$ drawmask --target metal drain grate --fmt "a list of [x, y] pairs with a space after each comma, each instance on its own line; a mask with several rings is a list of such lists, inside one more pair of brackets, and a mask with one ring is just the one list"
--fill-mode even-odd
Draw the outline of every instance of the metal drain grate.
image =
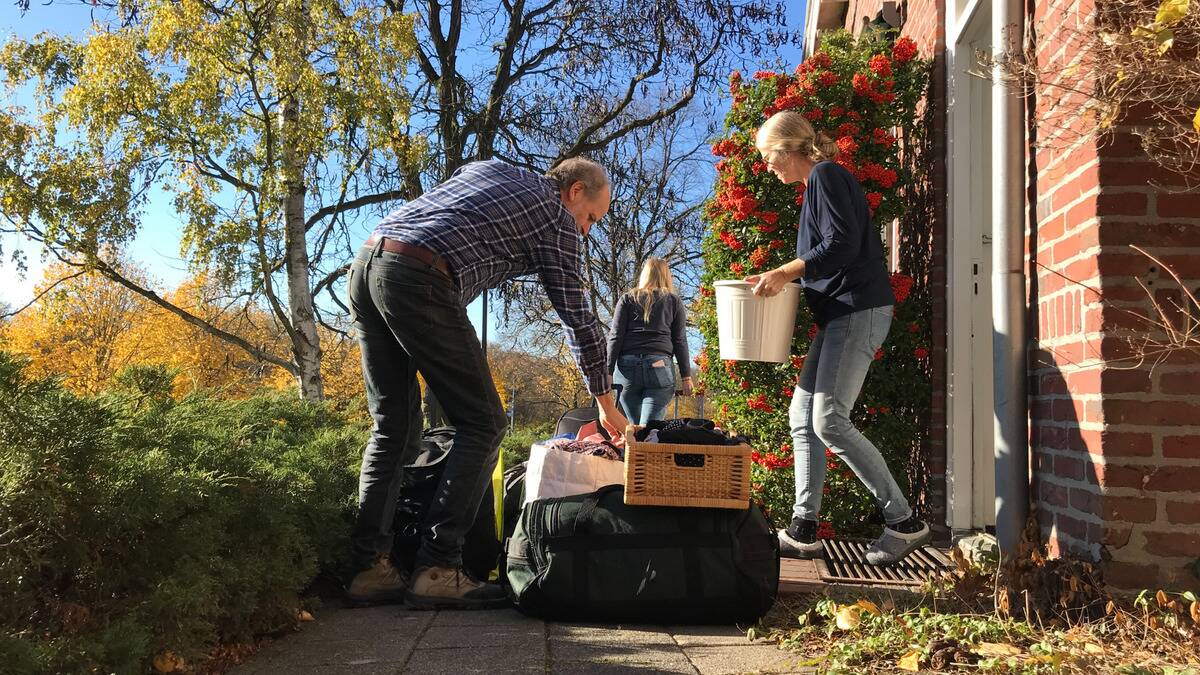
[[885, 567], [870, 565], [863, 558], [871, 542], [859, 540], [824, 539], [823, 543], [825, 556], [816, 560], [819, 578], [826, 582], [899, 586], [919, 586], [951, 569], [954, 564], [933, 546], [926, 546], [913, 552], [897, 564]]

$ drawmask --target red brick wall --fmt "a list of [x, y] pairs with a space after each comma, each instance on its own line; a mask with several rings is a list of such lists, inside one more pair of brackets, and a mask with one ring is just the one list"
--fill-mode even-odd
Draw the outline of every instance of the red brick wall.
[[[918, 43], [922, 57], [932, 60], [930, 90], [925, 103], [931, 109], [928, 133], [932, 143], [933, 162], [929, 172], [931, 197], [935, 203], [931, 241], [933, 249], [928, 283], [933, 292], [931, 336], [932, 400], [930, 439], [925, 458], [928, 475], [924, 513], [939, 536], [945, 540], [949, 534], [946, 524], [947, 500], [946, 478], [947, 460], [946, 429], [947, 352], [946, 263], [947, 240], [946, 189], [947, 183], [946, 134], [945, 0], [911, 0], [905, 5], [901, 33]], [[846, 16], [845, 28], [852, 31], [861, 25], [862, 17], [874, 18], [881, 10], [882, 0], [850, 0]]]
[[[1104, 560], [1108, 582], [1125, 588], [1200, 586], [1188, 567], [1200, 554], [1200, 359], [1175, 358], [1156, 367], [1120, 359], [1129, 355], [1126, 338], [1146, 332], [1125, 310], [1152, 313], [1152, 305], [1136, 280], [1143, 279], [1156, 294], [1169, 293], [1170, 277], [1128, 246], [1135, 243], [1161, 255], [1196, 288], [1200, 281], [1200, 195], [1174, 195], [1147, 184], [1147, 178], [1170, 178], [1151, 166], [1125, 128], [1105, 143], [1086, 137], [1092, 120], [1078, 114], [1083, 98], [1061, 94], [1052, 84], [1039, 87], [1030, 131], [1038, 145], [1034, 156], [1036, 204], [1029, 241], [1035, 272], [1030, 289], [1036, 322], [1030, 409], [1034, 488], [1042, 531], [1051, 552]], [[1037, 2], [1034, 13], [1038, 60], [1044, 71], [1087, 80], [1089, 73], [1070, 71], [1084, 47], [1073, 28], [1092, 11], [1092, 2]]]

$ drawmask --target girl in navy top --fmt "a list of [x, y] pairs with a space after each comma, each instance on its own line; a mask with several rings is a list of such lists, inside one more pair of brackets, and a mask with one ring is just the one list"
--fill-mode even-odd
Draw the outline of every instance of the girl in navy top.
[[608, 340], [608, 364], [614, 383], [622, 386], [619, 398], [620, 407], [631, 424], [644, 425], [650, 421], [664, 419], [667, 407], [676, 392], [673, 358], [678, 364], [684, 395], [691, 395], [692, 387], [686, 331], [686, 308], [674, 289], [671, 271], [666, 261], [660, 258], [650, 258], [643, 265], [637, 287], [622, 296], [615, 310]]
[[887, 526], [864, 558], [873, 565], [893, 564], [931, 539], [929, 527], [916, 517], [879, 451], [848, 419], [874, 357], [889, 332], [894, 302], [879, 231], [871, 224], [870, 211], [861, 187], [850, 171], [832, 161], [838, 151], [836, 144], [816, 133], [808, 120], [794, 110], [774, 114], [757, 132], [756, 145], [771, 172], [785, 183], [806, 183], [795, 259], [775, 269], [744, 279], [755, 284], [754, 293], [768, 297], [777, 294], [785, 284], [798, 279], [804, 287], [805, 297], [820, 330], [810, 346], [789, 411], [795, 463], [796, 497], [791, 525], [779, 534], [782, 554], [794, 557], [815, 557], [823, 550], [816, 534], [826, 468], [825, 447], [840, 456], [866, 486], [882, 509]]

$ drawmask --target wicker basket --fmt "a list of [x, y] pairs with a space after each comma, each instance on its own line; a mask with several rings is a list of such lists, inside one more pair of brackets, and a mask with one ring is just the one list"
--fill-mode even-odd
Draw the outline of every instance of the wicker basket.
[[648, 505], [747, 509], [750, 497], [751, 449], [750, 445], [693, 445], [638, 442], [633, 434], [639, 427], [630, 426], [625, 436], [625, 504]]

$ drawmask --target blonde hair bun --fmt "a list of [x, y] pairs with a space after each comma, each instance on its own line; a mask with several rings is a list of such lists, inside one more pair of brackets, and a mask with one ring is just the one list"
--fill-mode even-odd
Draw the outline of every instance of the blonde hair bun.
[[831, 160], [837, 156], [839, 149], [836, 143], [828, 138], [824, 133], [817, 132], [809, 121], [801, 113], [788, 110], [776, 113], [766, 120], [756, 133], [756, 145], [761, 152], [774, 152], [779, 151], [800, 152], [814, 161]]

